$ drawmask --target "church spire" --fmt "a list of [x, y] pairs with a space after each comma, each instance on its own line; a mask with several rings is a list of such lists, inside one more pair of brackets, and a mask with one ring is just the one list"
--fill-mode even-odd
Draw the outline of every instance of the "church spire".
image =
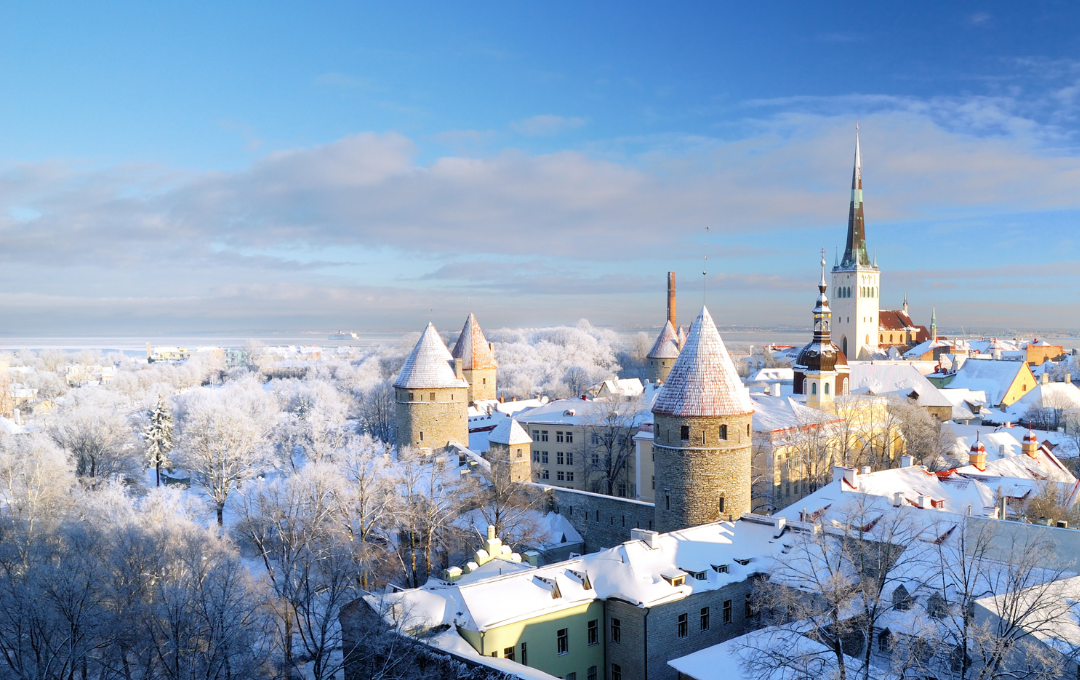
[[932, 307], [931, 328], [931, 340], [936, 341], [937, 339], [937, 333], [936, 310], [936, 306]]
[[858, 129], [858, 122], [856, 128], [856, 144], [849, 214], [849, 220], [845, 254], [841, 263], [841, 267], [870, 266], [871, 262], [866, 247], [862, 191], [861, 158]]
[[831, 311], [826, 293], [827, 285], [825, 277], [826, 260], [824, 247], [821, 253], [821, 277], [818, 284], [819, 294], [816, 305], [813, 311], [814, 319], [814, 342], [827, 345], [831, 342], [830, 335], [830, 327]]

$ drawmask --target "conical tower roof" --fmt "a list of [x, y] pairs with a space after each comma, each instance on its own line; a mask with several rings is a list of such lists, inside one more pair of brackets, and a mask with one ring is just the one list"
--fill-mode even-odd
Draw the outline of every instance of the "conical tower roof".
[[685, 344], [687, 335], [684, 326], [679, 326], [677, 335], [679, 347], [682, 348]]
[[748, 414], [754, 411], [747, 389], [743, 386], [712, 318], [704, 306], [690, 329], [678, 358], [657, 396], [652, 413], [684, 417], [693, 416], [710, 417]]
[[454, 366], [454, 360], [433, 325], [429, 323], [421, 337], [408, 357], [393, 384], [395, 388], [412, 389], [432, 389], [454, 387], [468, 387], [468, 383], [462, 378], [458, 378]]
[[648, 354], [646, 358], [655, 359], [674, 359], [678, 357], [679, 353], [679, 340], [675, 330], [670, 321], [666, 321], [665, 325]]
[[497, 369], [497, 364], [494, 354], [473, 314], [470, 312], [452, 354], [453, 358], [462, 360], [462, 365], [464, 370], [489, 369]]

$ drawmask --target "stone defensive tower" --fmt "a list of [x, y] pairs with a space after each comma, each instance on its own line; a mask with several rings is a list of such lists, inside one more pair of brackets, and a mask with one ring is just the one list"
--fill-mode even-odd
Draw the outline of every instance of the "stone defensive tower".
[[654, 415], [655, 495], [655, 530], [665, 532], [720, 520], [736, 519], [751, 509], [751, 424], [753, 408], [748, 391], [742, 384], [709, 312], [704, 307], [690, 328], [680, 354], [658, 394], [652, 410]]
[[412, 446], [421, 450], [434, 451], [451, 443], [468, 447], [468, 383], [463, 376], [460, 362], [452, 357], [433, 325], [429, 323], [394, 382], [397, 447]]
[[532, 482], [531, 444], [533, 440], [518, 422], [510, 418], [506, 418], [489, 434], [489, 448], [484, 457], [491, 463], [493, 473], [505, 481], [514, 482]]
[[648, 354], [646, 358], [646, 379], [654, 383], [662, 383], [666, 380], [679, 355], [679, 341], [675, 330], [670, 320], [668, 320]]
[[493, 345], [487, 341], [474, 315], [470, 313], [452, 353], [453, 358], [461, 360], [463, 375], [469, 385], [468, 392], [468, 403], [496, 399], [497, 363], [494, 356]]

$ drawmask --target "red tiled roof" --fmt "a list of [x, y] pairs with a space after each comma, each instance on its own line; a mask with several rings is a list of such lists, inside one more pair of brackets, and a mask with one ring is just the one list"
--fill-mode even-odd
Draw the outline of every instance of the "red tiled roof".
[[497, 369], [497, 364], [494, 355], [486, 339], [473, 314], [470, 313], [452, 353], [453, 359], [462, 358], [462, 368], [466, 370], [487, 369]]

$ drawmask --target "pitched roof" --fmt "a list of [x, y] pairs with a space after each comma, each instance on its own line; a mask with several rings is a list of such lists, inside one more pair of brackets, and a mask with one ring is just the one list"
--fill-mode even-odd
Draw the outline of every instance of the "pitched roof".
[[654, 359], [673, 359], [678, 357], [679, 353], [679, 341], [678, 336], [670, 321], [666, 321], [652, 348], [648, 353], [647, 358]]
[[468, 387], [468, 383], [462, 378], [458, 378], [455, 371], [453, 358], [432, 324], [430, 322], [419, 340], [406, 360], [398, 376], [393, 383], [393, 387], [411, 389], [429, 389], [455, 387]]
[[666, 381], [661, 388], [653, 408], [653, 413], [680, 416], [721, 416], [753, 413], [754, 409], [747, 389], [743, 386], [712, 318], [704, 306], [690, 329], [683, 347]]
[[462, 358], [462, 366], [465, 370], [488, 369], [497, 369], [497, 363], [493, 352], [473, 314], [470, 313], [452, 353], [453, 358]]
[[489, 442], [510, 445], [531, 443], [532, 439], [516, 420], [508, 418], [500, 422], [490, 434], [488, 438]]
[[915, 327], [909, 315], [900, 310], [880, 310], [878, 314], [879, 322], [879, 330], [884, 331], [902, 331]]
[[849, 392], [853, 394], [867, 393], [877, 395], [883, 395], [891, 393], [900, 393], [905, 396], [916, 394], [918, 406], [952, 407], [952, 403], [912, 365], [904, 363], [870, 364], [862, 363], [852, 366], [849, 381]]
[[1024, 369], [1027, 363], [1016, 361], [1005, 361], [978, 359], [972, 358], [965, 362], [958, 371], [954, 380], [948, 385], [953, 388], [963, 388], [985, 391], [991, 405], [1000, 404], [1019, 373]]

